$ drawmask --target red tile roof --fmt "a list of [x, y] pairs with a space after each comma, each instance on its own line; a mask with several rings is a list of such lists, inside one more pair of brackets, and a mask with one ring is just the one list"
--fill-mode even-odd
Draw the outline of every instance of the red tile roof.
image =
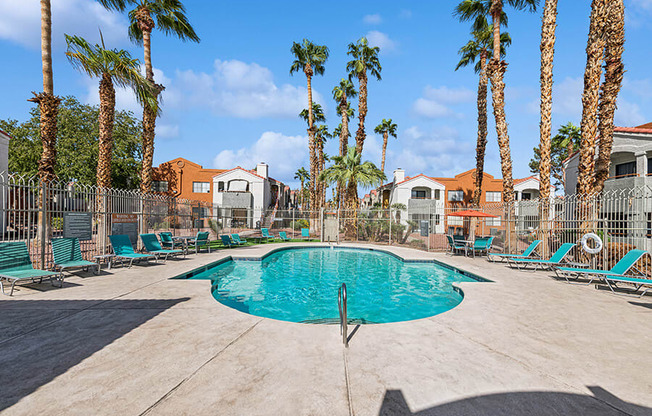
[[0, 133], [4, 134], [5, 135], [10, 138], [12, 138], [12, 136], [11, 136], [6, 132], [1, 129], [0, 128]]
[[[634, 133], [647, 134], [652, 134], [652, 124], [649, 128], [647, 124], [642, 126], [634, 127], [616, 127], [614, 128], [614, 132]], [[647, 127], [642, 127], [645, 126]]]

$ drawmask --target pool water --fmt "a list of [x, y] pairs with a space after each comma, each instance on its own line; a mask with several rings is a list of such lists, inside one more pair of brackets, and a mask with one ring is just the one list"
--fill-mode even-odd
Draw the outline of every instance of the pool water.
[[342, 283], [346, 283], [348, 295], [348, 317], [350, 323], [382, 323], [412, 320], [432, 316], [452, 309], [462, 301], [463, 297], [459, 291], [453, 288], [452, 283], [478, 281], [458, 271], [432, 262], [406, 262], [390, 254], [378, 251], [341, 248], [293, 248], [275, 252], [261, 260], [230, 260], [187, 277], [191, 279], [210, 279], [212, 283], [212, 294], [215, 299], [225, 305], [253, 315], [293, 322], [339, 323], [337, 293]]

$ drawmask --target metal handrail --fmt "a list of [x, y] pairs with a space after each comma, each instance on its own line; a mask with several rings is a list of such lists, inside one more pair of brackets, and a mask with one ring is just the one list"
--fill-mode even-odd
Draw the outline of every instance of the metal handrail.
[[348, 348], [348, 330], [347, 325], [348, 321], [347, 312], [347, 295], [346, 284], [342, 282], [342, 286], [338, 289], [338, 306], [340, 318], [340, 324], [341, 334], [343, 338], [343, 342], [346, 348]]

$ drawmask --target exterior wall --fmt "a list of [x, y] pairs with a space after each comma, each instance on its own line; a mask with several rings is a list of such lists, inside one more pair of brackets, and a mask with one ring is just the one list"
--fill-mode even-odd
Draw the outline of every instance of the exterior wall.
[[[466, 172], [457, 175], [453, 178], [433, 178], [445, 185], [445, 192], [444, 199], [446, 206], [453, 207], [459, 205], [467, 205], [471, 203], [474, 189], [475, 187], [475, 168]], [[482, 192], [480, 204], [486, 203], [486, 192], [503, 192], [502, 179], [496, 179], [491, 175], [483, 172]], [[454, 202], [448, 201], [448, 191], [458, 191], [460, 190], [464, 192], [463, 202], [462, 204]]]
[[[8, 148], [10, 137], [2, 131], [0, 129], [0, 175], [8, 175]], [[7, 198], [3, 189], [0, 193], [0, 233], [4, 235], [6, 228], [6, 204]]]
[[[206, 169], [199, 165], [182, 158], [177, 158], [160, 165], [154, 169], [154, 180], [168, 180], [168, 195], [175, 196], [184, 199], [195, 200], [209, 203], [213, 203], [213, 177], [218, 174], [226, 171], [222, 169]], [[209, 183], [209, 193], [197, 193], [193, 192], [193, 182], [205, 182]]]

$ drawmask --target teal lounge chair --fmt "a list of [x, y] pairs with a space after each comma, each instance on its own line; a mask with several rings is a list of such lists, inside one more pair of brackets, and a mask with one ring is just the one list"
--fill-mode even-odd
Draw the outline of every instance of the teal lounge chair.
[[231, 248], [236, 245], [231, 239], [232, 238], [228, 235], [220, 235], [220, 238], [223, 246], [226, 247]]
[[175, 255], [184, 254], [185, 259], [185, 253], [183, 250], [175, 249], [163, 249], [156, 235], [154, 234], [140, 234], [140, 238], [145, 248], [146, 252], [155, 256], [157, 261], [162, 255], [164, 263], [170, 255], [175, 256]]
[[510, 258], [520, 259], [529, 257], [533, 254], [537, 254], [534, 252], [541, 242], [541, 240], [534, 240], [523, 252], [522, 254], [513, 254], [491, 253], [487, 253], [488, 260], [495, 262], [497, 259], [501, 262]]
[[247, 241], [246, 239], [239, 236], [239, 234], [231, 234], [231, 237], [233, 241], [236, 245], [244, 245], [248, 242]]
[[488, 255], [491, 248], [492, 242], [494, 237], [480, 237], [475, 239], [474, 243], [471, 249], [474, 259], [477, 251], [481, 254], [484, 253]]
[[310, 233], [309, 228], [302, 228], [301, 230], [301, 234], [302, 238], [304, 238], [310, 240]]
[[175, 241], [173, 237], [171, 232], [160, 232], [159, 236], [161, 240], [161, 244], [162, 248], [167, 249], [174, 249], [178, 246], [183, 248], [183, 242], [181, 241]]
[[34, 269], [31, 261], [26, 243], [22, 242], [4, 242], [0, 244], [0, 289], [4, 295], [8, 295], [4, 290], [3, 279], [12, 282], [9, 296], [13, 295], [14, 287], [17, 282], [30, 280], [34, 284], [38, 278], [40, 284], [44, 278], [49, 277], [53, 287], [55, 279], [60, 282], [60, 287], [62, 287], [64, 278], [63, 273], [56, 271], [49, 271]]
[[196, 238], [188, 241], [188, 248], [194, 247], [195, 252], [198, 253], [201, 248], [206, 248], [210, 254], [209, 232], [198, 232]]
[[534, 271], [540, 268], [543, 269], [551, 269], [552, 267], [561, 265], [567, 255], [576, 246], [572, 243], [564, 243], [548, 260], [538, 259], [522, 259], [508, 258], [508, 265], [513, 268], [526, 269], [530, 266], [533, 267]]
[[448, 235], [446, 235], [451, 255], [457, 252], [462, 252], [462, 250], [466, 256], [468, 247], [467, 247], [466, 243], [460, 241], [456, 241], [452, 236]]
[[290, 241], [290, 238], [288, 238], [286, 233], [285, 231], [281, 231], [280, 233], [279, 231], [279, 238], [283, 241]]
[[[634, 249], [636, 250], [631, 250], [616, 263], [613, 268], [607, 271], [602, 270], [566, 267], [556, 267], [555, 272], [558, 277], [564, 277], [567, 282], [571, 283], [569, 279], [576, 280], [581, 277], [590, 279], [587, 285], [590, 285], [595, 279], [604, 280], [608, 277], [611, 278], [625, 277], [629, 279], [632, 277], [624, 275], [647, 253], [647, 251]], [[648, 284], [652, 284], [651, 280]]]
[[87, 261], [82, 258], [80, 243], [77, 238], [57, 238], [51, 240], [53, 257], [55, 268], [62, 272], [66, 269], [77, 269], [82, 268], [88, 270], [92, 269], [95, 274], [99, 274], [99, 264], [94, 262]]
[[129, 261], [129, 267], [132, 266], [134, 261], [148, 260], [152, 258], [156, 260], [156, 256], [152, 254], [141, 254], [135, 252], [127, 235], [111, 235], [109, 238], [116, 260], [119, 260], [123, 266], [125, 261]]
[[276, 237], [273, 235], [269, 234], [269, 232], [268, 228], [261, 228], [261, 233], [263, 238], [266, 238], [266, 241], [270, 239], [274, 240]]
[[621, 276], [614, 276], [606, 275], [602, 278], [614, 294], [621, 294], [629, 296], [636, 296], [631, 293], [623, 293], [617, 292], [613, 289], [620, 287], [616, 286], [620, 283], [626, 283], [634, 285], [633, 293], [637, 292], [644, 286], [649, 286], [638, 296], [640, 297], [644, 296], [648, 292], [652, 290], [652, 279], [646, 279], [633, 277]]

